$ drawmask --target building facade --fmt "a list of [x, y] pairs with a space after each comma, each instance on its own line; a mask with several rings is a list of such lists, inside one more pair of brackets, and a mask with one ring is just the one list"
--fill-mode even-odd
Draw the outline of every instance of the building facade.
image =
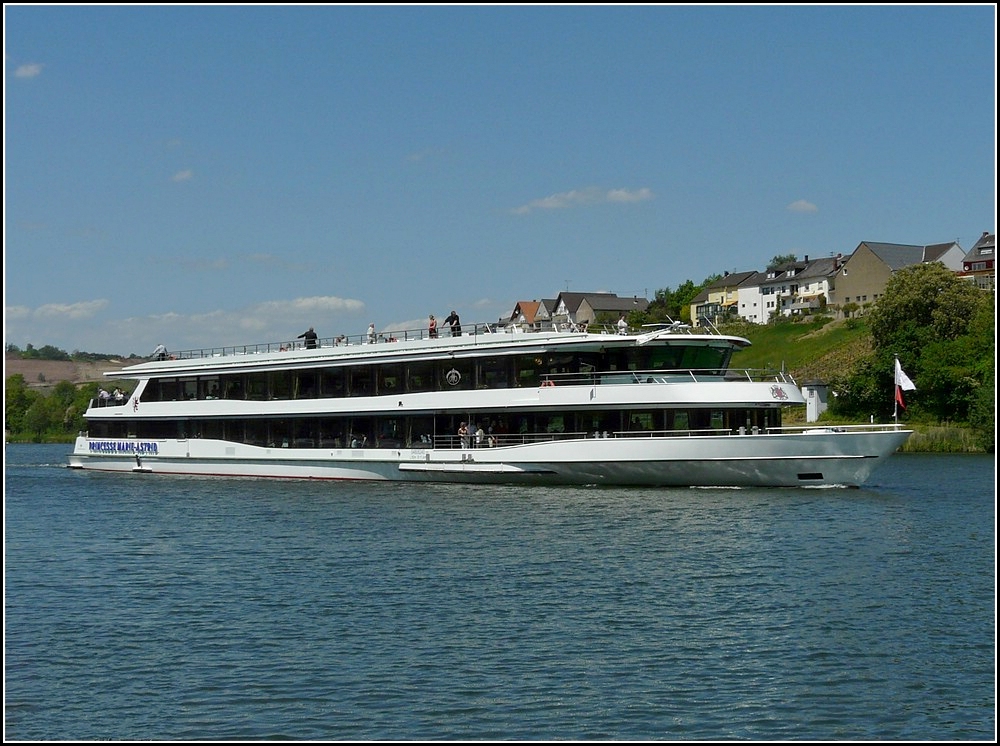
[[840, 313], [863, 311], [880, 297], [893, 274], [903, 268], [924, 263], [939, 262], [956, 273], [960, 271], [965, 254], [957, 242], [923, 246], [867, 242], [861, 243], [842, 266], [835, 280], [835, 285], [830, 302], [837, 306]]
[[963, 266], [960, 275], [974, 283], [981, 289], [995, 290], [996, 286], [995, 271], [995, 235], [985, 231], [978, 241], [963, 258]]

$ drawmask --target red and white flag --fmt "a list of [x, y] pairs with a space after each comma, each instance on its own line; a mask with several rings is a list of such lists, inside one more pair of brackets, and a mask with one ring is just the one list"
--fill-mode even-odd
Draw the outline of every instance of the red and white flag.
[[916, 390], [916, 387], [911, 380], [903, 370], [897, 357], [895, 361], [895, 397], [899, 405], [905, 409], [905, 405], [902, 392], [912, 390]]

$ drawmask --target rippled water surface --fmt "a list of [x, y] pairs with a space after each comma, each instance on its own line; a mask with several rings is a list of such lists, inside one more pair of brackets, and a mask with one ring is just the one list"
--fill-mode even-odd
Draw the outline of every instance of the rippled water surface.
[[453, 487], [202, 479], [80, 473], [64, 468], [69, 446], [12, 445], [5, 453], [5, 734], [7, 739], [329, 739], [348, 740], [583, 739], [824, 739], [979, 740], [995, 736], [995, 466], [991, 457], [895, 455], [865, 489], [627, 489]]

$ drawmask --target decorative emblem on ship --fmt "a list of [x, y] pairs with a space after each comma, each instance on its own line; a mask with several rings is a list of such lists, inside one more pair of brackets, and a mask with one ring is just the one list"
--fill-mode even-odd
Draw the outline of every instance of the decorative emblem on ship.
[[770, 387], [770, 392], [773, 398], [779, 400], [787, 400], [789, 397], [787, 393], [780, 385], [774, 385]]
[[458, 385], [461, 380], [461, 376], [460, 372], [453, 368], [447, 372], [446, 376], [446, 380], [449, 385], [454, 386]]

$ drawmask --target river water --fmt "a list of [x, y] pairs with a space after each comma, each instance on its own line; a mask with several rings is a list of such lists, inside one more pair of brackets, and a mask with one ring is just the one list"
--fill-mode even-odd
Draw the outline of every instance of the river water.
[[992, 456], [895, 455], [863, 489], [666, 489], [518, 488], [182, 478], [82, 473], [64, 468], [70, 446], [7, 445], [5, 452], [5, 738], [16, 740], [152, 739], [504, 740], [993, 740], [996, 734], [996, 473]]

